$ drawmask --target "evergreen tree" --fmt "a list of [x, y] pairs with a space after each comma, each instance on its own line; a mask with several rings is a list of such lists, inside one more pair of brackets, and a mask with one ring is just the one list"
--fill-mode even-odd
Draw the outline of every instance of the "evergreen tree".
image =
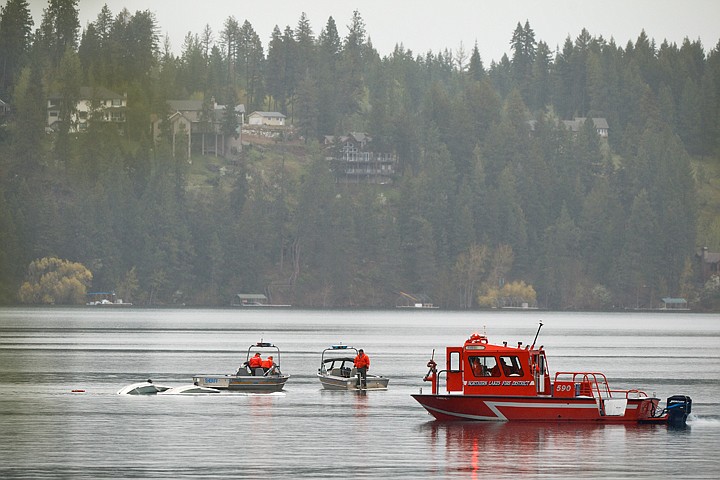
[[351, 23], [348, 27], [348, 33], [344, 40], [341, 55], [339, 73], [341, 77], [339, 100], [340, 113], [347, 115], [359, 112], [364, 86], [364, 77], [366, 38], [365, 24], [359, 12], [355, 9]]
[[13, 152], [20, 165], [20, 170], [29, 173], [38, 171], [35, 168], [43, 163], [42, 153], [44, 130], [47, 120], [46, 113], [45, 94], [42, 83], [42, 74], [39, 60], [34, 55], [29, 67], [24, 68], [15, 88], [13, 96], [16, 111], [14, 124], [12, 128], [13, 138]]
[[318, 59], [318, 68], [317, 72], [318, 84], [323, 86], [323, 95], [318, 107], [318, 132], [322, 135], [330, 135], [336, 133], [336, 128], [338, 124], [340, 86], [337, 71], [341, 47], [341, 41], [333, 18], [329, 17], [326, 25], [319, 35], [317, 51]]
[[485, 70], [481, 58], [478, 47], [477, 41], [476, 41], [473, 48], [470, 58], [469, 66], [467, 72], [469, 77], [474, 80], [478, 81], [482, 80], [485, 75]]
[[62, 59], [58, 67], [57, 85], [57, 97], [59, 101], [58, 133], [55, 145], [55, 152], [59, 160], [67, 162], [70, 155], [69, 132], [78, 129], [75, 120], [80, 93], [81, 76], [80, 63], [77, 55], [73, 50], [68, 49]]
[[306, 143], [313, 139], [317, 139], [319, 135], [318, 128], [318, 108], [319, 98], [317, 85], [313, 77], [307, 72], [303, 80], [299, 85], [296, 105], [297, 125], [300, 135], [304, 137]]
[[44, 9], [40, 27], [38, 41], [51, 67], [58, 67], [67, 49], [73, 50], [77, 48], [78, 42], [78, 33], [80, 26], [78, 18], [78, 0], [48, 0], [48, 6]]
[[236, 65], [242, 77], [242, 82], [246, 91], [246, 100], [247, 106], [251, 111], [261, 107], [263, 103], [264, 98], [262, 82], [263, 66], [265, 59], [261, 42], [259, 37], [248, 20], [246, 20], [238, 31], [237, 50], [237, 60]]
[[27, 56], [30, 50], [31, 36], [31, 30], [34, 23], [32, 18], [27, 0], [8, 0], [4, 6], [0, 7], [0, 97], [7, 101], [12, 90], [16, 80], [27, 60]]
[[510, 43], [513, 51], [512, 60], [512, 66], [513, 76], [515, 83], [520, 89], [526, 102], [529, 98], [531, 81], [533, 65], [535, 61], [537, 44], [534, 33], [527, 20], [523, 27], [518, 22]]
[[613, 262], [614, 293], [620, 304], [629, 307], [647, 306], [646, 289], [654, 283], [657, 272], [655, 263], [647, 261], [647, 253], [655, 250], [653, 243], [657, 237], [657, 219], [651, 207], [647, 191], [642, 189], [633, 201], [630, 213], [625, 224], [622, 246]]
[[541, 296], [548, 308], [561, 309], [576, 307], [579, 303], [578, 288], [581, 284], [582, 263], [579, 254], [579, 244], [580, 232], [564, 205], [555, 224], [547, 228], [543, 240], [542, 272], [539, 287]]

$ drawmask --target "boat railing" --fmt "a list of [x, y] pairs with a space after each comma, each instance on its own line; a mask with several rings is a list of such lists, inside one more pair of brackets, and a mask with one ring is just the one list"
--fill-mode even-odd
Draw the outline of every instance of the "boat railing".
[[447, 378], [448, 370], [438, 370], [434, 379], [434, 391], [438, 393], [441, 383], [440, 378], [442, 374], [445, 374], [446, 379], [445, 381], [445, 385], [446, 393], [450, 393], [447, 390]]
[[571, 377], [571, 382], [576, 385], [578, 396], [586, 396], [596, 398], [612, 398], [612, 394], [606, 377], [603, 373], [595, 372], [556, 372], [554, 384], [561, 380], [560, 377]]
[[629, 390], [611, 390], [611, 393], [624, 394], [626, 399], [632, 399], [649, 398], [646, 392], [636, 389], [631, 389]]

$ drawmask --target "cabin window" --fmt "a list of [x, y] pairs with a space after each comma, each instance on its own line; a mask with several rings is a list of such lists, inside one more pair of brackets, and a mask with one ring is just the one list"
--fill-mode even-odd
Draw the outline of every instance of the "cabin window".
[[452, 351], [454, 352], [450, 352], [450, 358], [449, 367], [450, 371], [456, 372], [461, 370], [460, 365], [460, 352], [456, 351]]
[[500, 359], [501, 364], [501, 368], [505, 376], [523, 376], [523, 373], [521, 363], [517, 356], [501, 356]]
[[494, 356], [471, 356], [469, 359], [472, 372], [477, 377], [497, 377], [501, 376], [500, 369]]

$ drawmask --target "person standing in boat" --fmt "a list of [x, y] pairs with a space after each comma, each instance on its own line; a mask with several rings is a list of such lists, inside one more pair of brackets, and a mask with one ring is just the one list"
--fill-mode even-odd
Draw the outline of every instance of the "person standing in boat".
[[260, 353], [255, 353], [255, 355], [249, 359], [248, 363], [248, 367], [249, 367], [252, 375], [256, 375], [256, 369], [261, 368], [262, 368], [262, 363], [263, 361], [261, 356]]
[[359, 388], [367, 388], [367, 371], [370, 365], [370, 361], [369, 356], [365, 354], [363, 349], [360, 349], [358, 354], [354, 360], [354, 365], [356, 369], [359, 376]]

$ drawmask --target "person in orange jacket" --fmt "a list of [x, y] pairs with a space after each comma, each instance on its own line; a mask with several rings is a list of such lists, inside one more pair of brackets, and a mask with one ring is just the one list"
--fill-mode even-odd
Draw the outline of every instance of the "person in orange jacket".
[[255, 353], [255, 355], [249, 359], [247, 363], [252, 375], [255, 375], [255, 369], [258, 368], [262, 368], [262, 361], [263, 361], [261, 356], [260, 353]]
[[360, 349], [358, 354], [354, 360], [354, 365], [360, 378], [358, 387], [363, 388], [367, 388], [367, 371], [370, 365], [370, 361], [369, 356], [365, 354], [363, 349]]
[[273, 356], [268, 356], [267, 359], [263, 360], [261, 365], [266, 375], [268, 372], [272, 372], [276, 366], [275, 362], [274, 364]]

